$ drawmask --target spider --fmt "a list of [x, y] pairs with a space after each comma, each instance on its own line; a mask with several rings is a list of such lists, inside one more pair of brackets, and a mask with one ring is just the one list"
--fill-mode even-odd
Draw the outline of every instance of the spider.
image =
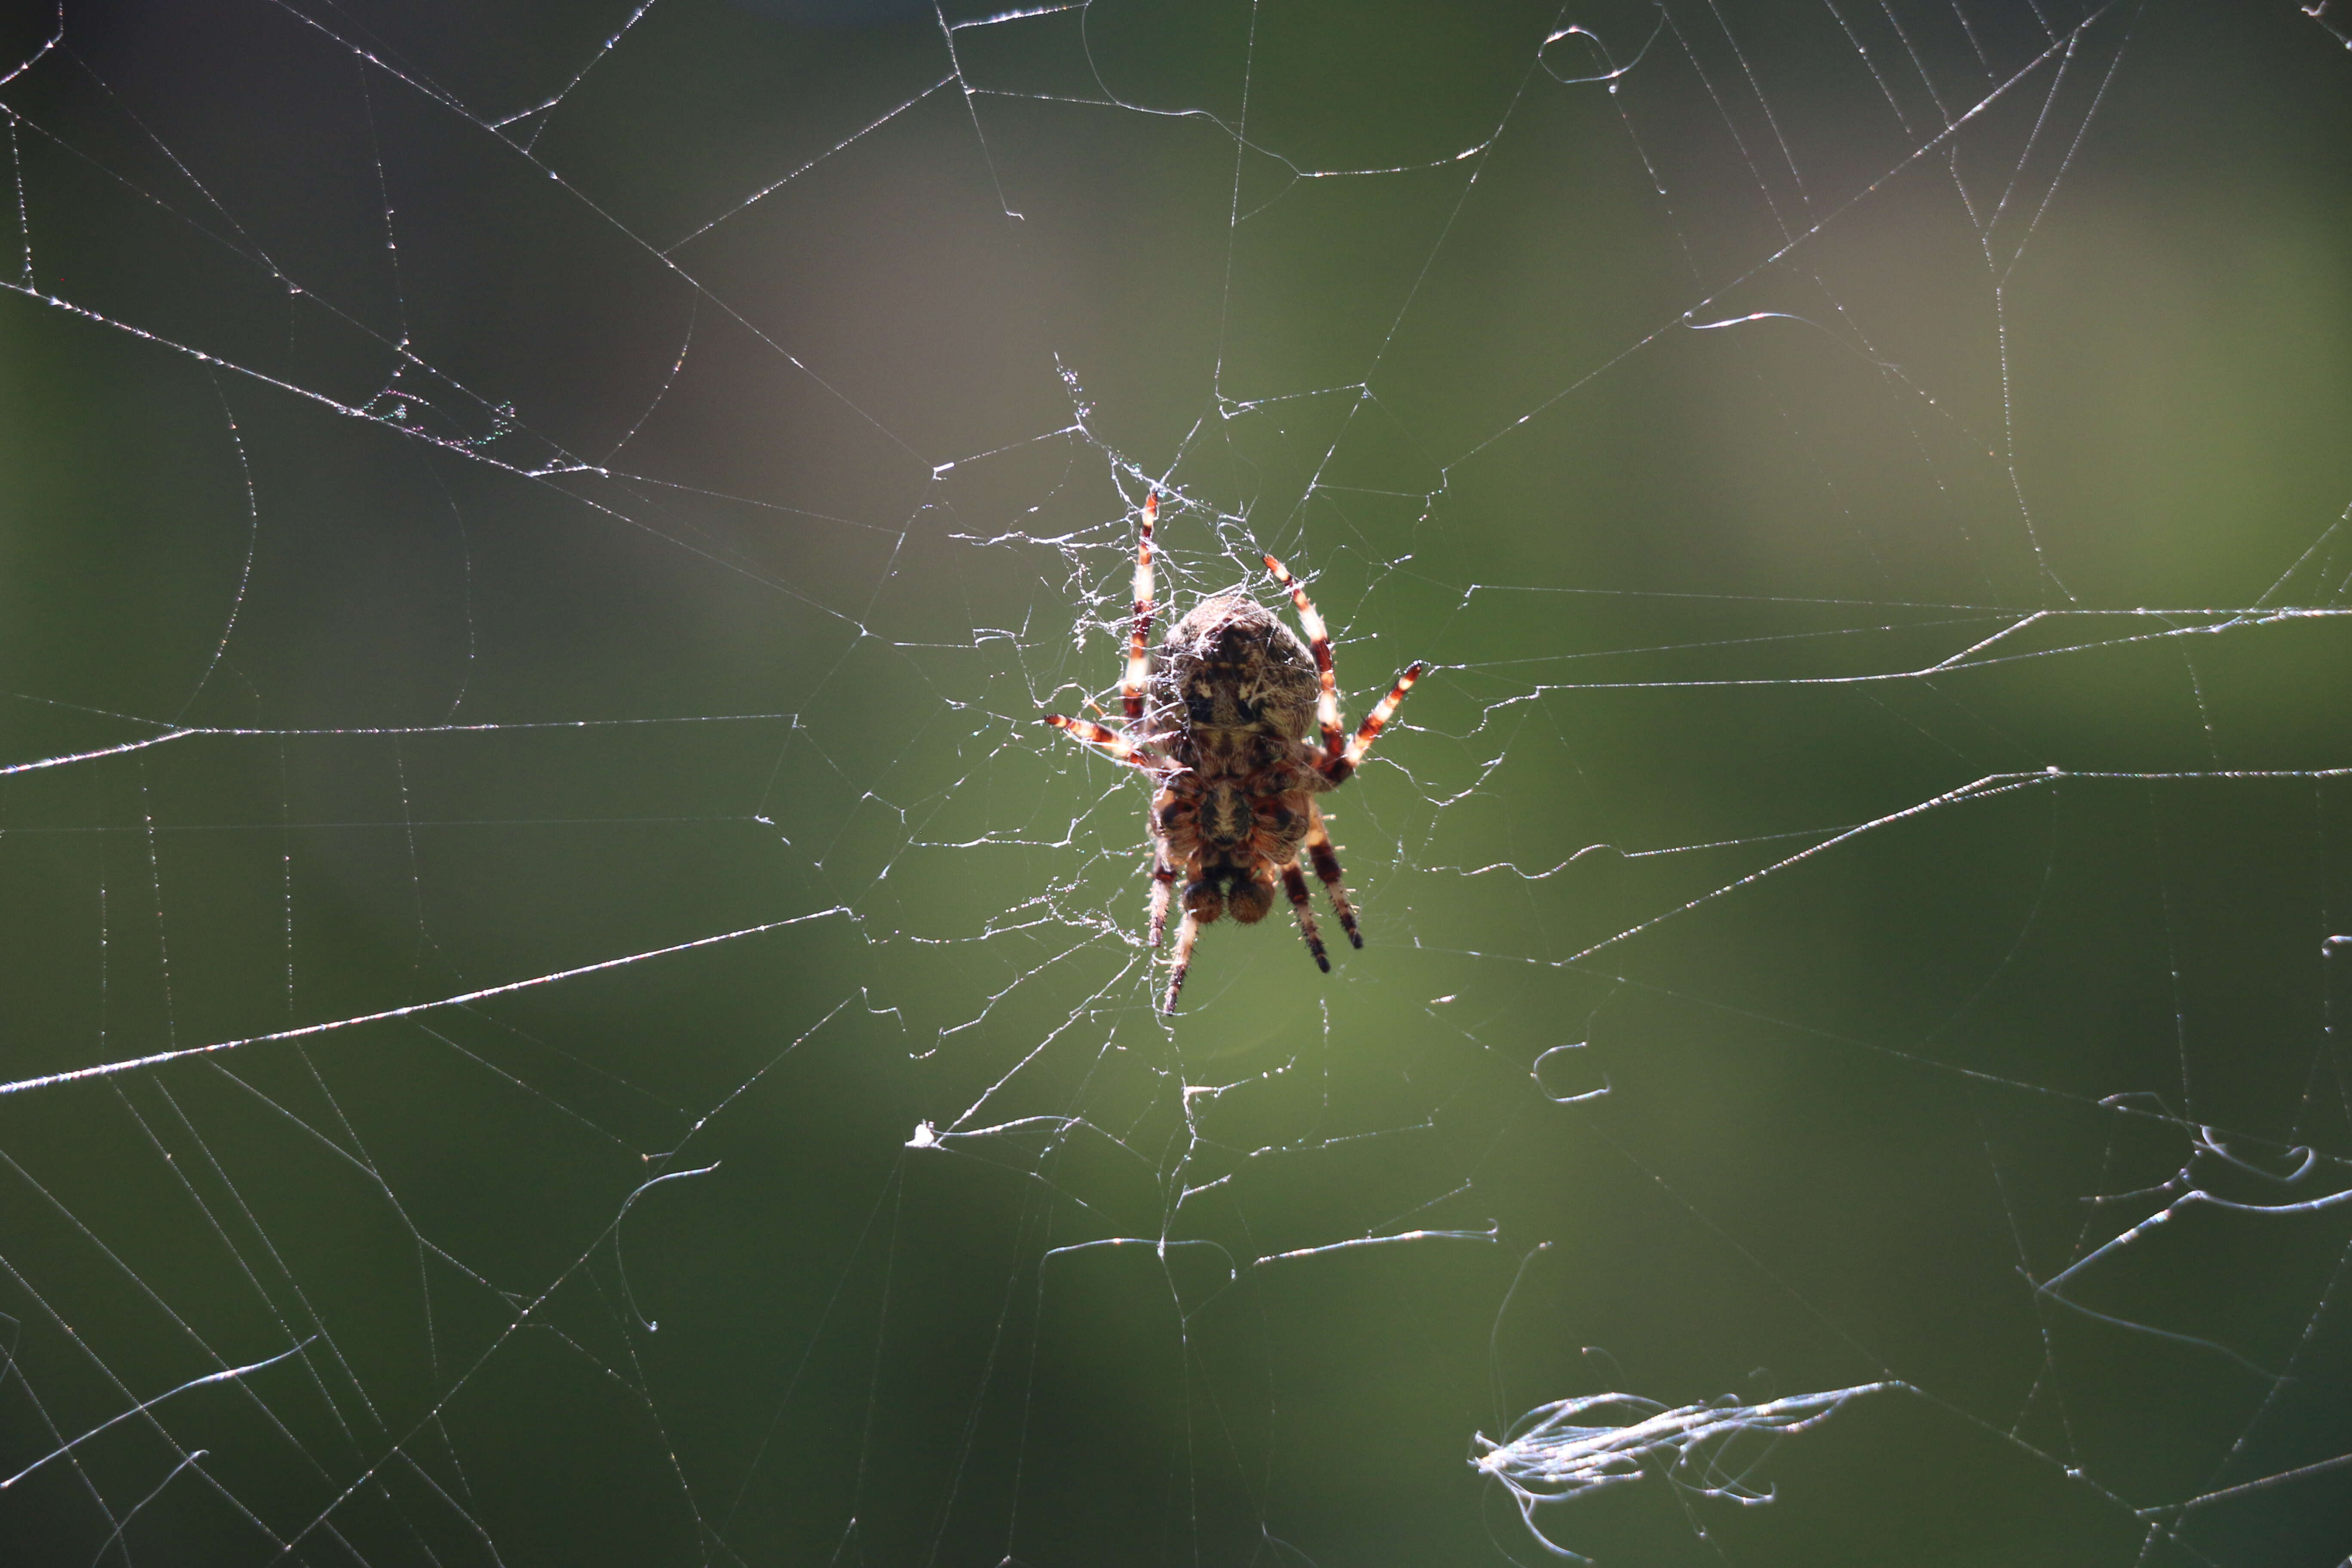
[[[1173, 1013], [1201, 927], [1225, 915], [1252, 925], [1271, 910], [1276, 881], [1282, 883], [1318, 968], [1328, 973], [1330, 961], [1309, 906], [1304, 866], [1311, 863], [1352, 946], [1363, 942], [1316, 795], [1339, 787], [1355, 772], [1424, 668], [1412, 663], [1350, 738], [1343, 727], [1328, 635], [1313, 604], [1278, 559], [1262, 558], [1276, 582], [1288, 590], [1306, 636], [1305, 642], [1243, 590], [1213, 595], [1171, 626], [1155, 660], [1149, 640], [1153, 610], [1152, 531], [1159, 512], [1156, 490], [1144, 503], [1134, 584], [1134, 618], [1121, 693], [1126, 721], [1120, 731], [1055, 713], [1041, 721], [1157, 781], [1148, 827], [1153, 854], [1150, 899], [1150, 945], [1160, 946], [1174, 889], [1182, 912], [1160, 1011]], [[1310, 721], [1319, 727], [1320, 744], [1307, 741]]]

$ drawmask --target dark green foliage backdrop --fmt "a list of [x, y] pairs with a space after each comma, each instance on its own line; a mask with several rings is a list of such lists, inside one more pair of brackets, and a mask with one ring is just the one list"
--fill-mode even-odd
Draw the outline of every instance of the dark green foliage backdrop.
[[[1768, 1451], [1758, 1440], [1535, 1515], [1550, 1540], [1610, 1563], [2337, 1564], [2352, 1551], [2352, 797], [2343, 697], [2352, 675], [2352, 59], [2331, 6], [2147, 4], [1046, 5], [1032, 14], [797, 0], [626, 4], [75, 3], [7, 22], [0, 291], [0, 1559], [34, 1563], [1457, 1563], [1543, 1556], [1473, 1444], [1546, 1402], [1614, 1388], [1674, 1405], [1896, 1383]], [[1321, 978], [1285, 929], [1212, 930], [1172, 1023], [1142, 946], [1141, 784], [1034, 723], [1114, 695], [1138, 505], [1161, 487], [1162, 592], [1177, 610], [1285, 555], [1332, 617], [1351, 711], [1413, 658], [1434, 668], [1336, 815], [1370, 941]], [[1698, 1493], [1753, 1460], [1759, 1508]]]

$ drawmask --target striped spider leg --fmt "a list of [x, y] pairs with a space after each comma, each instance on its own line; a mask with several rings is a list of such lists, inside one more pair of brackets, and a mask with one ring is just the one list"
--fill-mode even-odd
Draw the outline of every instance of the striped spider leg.
[[[1361, 949], [1363, 942], [1354, 909], [1344, 886], [1342, 870], [1338, 861], [1321, 809], [1309, 800], [1309, 829], [1304, 848], [1352, 946]], [[1305, 897], [1303, 884], [1293, 902], [1302, 904]], [[1311, 944], [1319, 952], [1319, 944]]]
[[[1423, 672], [1423, 666], [1418, 661], [1407, 668], [1352, 738], [1347, 734], [1339, 700], [1335, 668], [1328, 627], [1310, 598], [1279, 560], [1269, 554], [1262, 557], [1270, 574], [1290, 595], [1316, 665], [1318, 687], [1315, 711], [1323, 748], [1314, 764], [1332, 789], [1351, 776]], [[1320, 809], [1308, 800], [1309, 823], [1301, 858], [1312, 866], [1352, 945], [1363, 947], [1360, 928]], [[1323, 946], [1309, 917], [1300, 862], [1296, 859], [1284, 875], [1305, 939], [1319, 965], [1328, 970]]]
[[1152, 538], [1158, 512], [1157, 490], [1149, 493], [1141, 511], [1139, 550], [1133, 578], [1133, 619], [1125, 676], [1122, 685], [1122, 700], [1126, 719], [1131, 726], [1141, 722], [1145, 713], [1145, 692], [1150, 668], [1149, 637], [1154, 608], [1154, 578]]
[[1326, 758], [1321, 770], [1334, 787], [1352, 775], [1425, 668], [1418, 660], [1405, 669], [1342, 749]]
[[[1151, 538], [1158, 513], [1157, 490], [1150, 493], [1141, 510], [1140, 537], [1133, 581], [1132, 621], [1125, 674], [1121, 688], [1122, 708], [1130, 731], [1139, 725], [1145, 714], [1145, 696], [1150, 664], [1149, 636], [1153, 615], [1154, 574]], [[1171, 763], [1164, 750], [1150, 738], [1130, 739], [1100, 725], [1058, 714], [1047, 714], [1042, 721], [1100, 749], [1114, 759], [1156, 773]]]
[[1076, 740], [1097, 748], [1115, 761], [1131, 765], [1155, 775], [1171, 767], [1171, 761], [1151, 739], [1134, 740], [1092, 721], [1055, 713], [1046, 715], [1039, 721], [1068, 734]]

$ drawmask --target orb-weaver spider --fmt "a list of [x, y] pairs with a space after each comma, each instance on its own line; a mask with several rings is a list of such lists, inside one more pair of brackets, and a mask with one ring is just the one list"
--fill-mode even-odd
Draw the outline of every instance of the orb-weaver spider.
[[[1423, 669], [1418, 661], [1406, 669], [1351, 737], [1342, 724], [1328, 633], [1308, 596], [1275, 556], [1263, 557], [1268, 572], [1290, 595], [1306, 635], [1305, 642], [1244, 591], [1227, 592], [1203, 601], [1170, 627], [1155, 658], [1149, 641], [1153, 611], [1152, 532], [1159, 510], [1156, 491], [1141, 508], [1141, 531], [1134, 580], [1134, 616], [1121, 694], [1126, 721], [1121, 730], [1054, 713], [1042, 721], [1152, 777], [1159, 784], [1151, 805], [1150, 945], [1161, 942], [1172, 893], [1182, 911], [1161, 1010], [1172, 1013], [1202, 926], [1228, 914], [1242, 924], [1255, 923], [1270, 910], [1277, 880], [1284, 886], [1314, 962], [1328, 973], [1329, 959], [1309, 907], [1304, 868], [1310, 863], [1352, 945], [1362, 948], [1361, 933], [1316, 797], [1350, 778]], [[1310, 722], [1319, 729], [1319, 744], [1307, 740]]]

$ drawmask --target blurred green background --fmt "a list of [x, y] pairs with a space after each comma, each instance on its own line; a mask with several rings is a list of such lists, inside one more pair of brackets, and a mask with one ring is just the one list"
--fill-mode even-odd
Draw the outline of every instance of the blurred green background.
[[[2347, 932], [2352, 423], [2352, 58], [2294, 5], [1931, 7], [1086, 3], [1026, 14], [824, 1], [75, 4], [7, 23], [11, 199], [0, 204], [0, 1553], [12, 1563], [1454, 1563], [1543, 1559], [1505, 1493], [1464, 1461], [1534, 1405], [1613, 1388], [1675, 1405], [1901, 1382], [1757, 1458], [1769, 1508], [1682, 1493], [1664, 1476], [1538, 1513], [1551, 1540], [1608, 1563], [2336, 1564], [2352, 1552], [2345, 1469], [2253, 1484], [2352, 1452], [2351, 1206], [2258, 1215], [2194, 1205], [2042, 1293], [2045, 1282], [2190, 1189], [2273, 1205], [2352, 1188]], [[1155, 483], [1173, 609], [1287, 558], [1329, 616], [1352, 713], [1414, 658], [1435, 667], [1335, 816], [1369, 940], [1319, 977], [1286, 931], [1211, 930], [1172, 1023], [1142, 947], [1141, 784], [1033, 722], [1114, 697], [1138, 504]]]

